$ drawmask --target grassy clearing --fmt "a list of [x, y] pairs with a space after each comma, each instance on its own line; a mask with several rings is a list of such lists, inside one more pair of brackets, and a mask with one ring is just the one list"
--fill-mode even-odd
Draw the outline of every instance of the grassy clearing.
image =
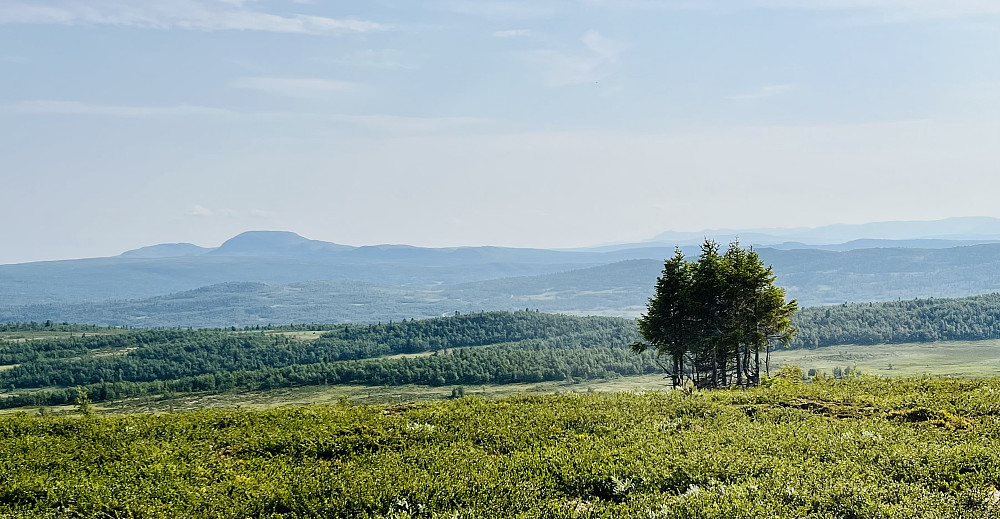
[[297, 340], [308, 342], [315, 340], [328, 331], [296, 330], [278, 330], [240, 330], [235, 333], [262, 333], [266, 335], [276, 335], [285, 336]]
[[237, 410], [93, 417], [0, 417], [0, 477], [0, 516], [47, 517], [173, 517], [488, 518], [529, 517], [575, 518], [802, 517], [997, 517], [1000, 506], [1000, 380], [862, 378], [809, 384], [780, 378], [767, 387], [746, 391], [606, 393], [521, 396], [501, 399], [465, 398], [450, 401], [359, 406], [347, 404], [257, 411]]
[[806, 370], [813, 368], [822, 373], [832, 374], [834, 368], [856, 367], [863, 373], [883, 376], [904, 377], [924, 375], [963, 377], [984, 377], [995, 376], [1000, 370], [1000, 339], [979, 341], [950, 341], [867, 346], [861, 345], [832, 346], [814, 349], [784, 350], [772, 352], [772, 367], [784, 364], [796, 365]]
[[[780, 350], [772, 353], [772, 374], [782, 365], [797, 365], [805, 371], [813, 367], [820, 373], [832, 374], [835, 367], [855, 367], [863, 373], [887, 377], [905, 377], [926, 375], [970, 378], [995, 376], [1000, 368], [1000, 340], [984, 341], [958, 341], [868, 346], [850, 345], [826, 347], [813, 350]], [[267, 391], [242, 391], [217, 394], [200, 394], [133, 398], [95, 406], [96, 411], [104, 413], [134, 413], [141, 412], [164, 413], [212, 409], [268, 409], [287, 406], [326, 405], [344, 401], [356, 404], [375, 404], [417, 401], [437, 401], [450, 399], [454, 385], [436, 387], [412, 384], [397, 386], [332, 385], [284, 388]], [[465, 395], [498, 398], [529, 394], [564, 394], [573, 393], [668, 390], [670, 382], [661, 375], [656, 374], [568, 383], [563, 381], [500, 385], [463, 386]], [[72, 405], [48, 408], [52, 413], [72, 413]], [[431, 355], [432, 351], [418, 354], [403, 354], [408, 357]], [[0, 410], [0, 414], [11, 414], [17, 410]], [[35, 414], [38, 408], [30, 408], [28, 412]]]
[[[422, 401], [439, 401], [452, 399], [452, 391], [456, 386], [442, 386], [438, 387], [419, 385], [384, 386], [334, 385], [330, 386], [309, 386], [259, 391], [165, 395], [126, 399], [114, 402], [93, 404], [94, 411], [101, 414], [168, 413], [187, 412], [208, 409], [236, 409], [261, 410], [292, 406], [354, 404], [380, 404]], [[647, 375], [636, 377], [624, 377], [607, 380], [596, 380], [577, 383], [553, 382], [495, 385], [461, 386], [466, 397], [494, 399], [515, 396], [557, 394], [578, 394], [598, 392], [645, 391], [665, 390], [668, 386], [662, 375]], [[12, 415], [17, 413], [66, 415], [75, 413], [75, 406], [67, 405], [0, 410], [0, 415]]]
[[[376, 357], [374, 358], [383, 359], [401, 359], [405, 358], [409, 359], [423, 357], [432, 356], [436, 351], [424, 351], [426, 352], [412, 353], [403, 353], [391, 355], [387, 355]], [[453, 348], [453, 351], [460, 349], [458, 348]]]
[[76, 332], [52, 331], [0, 331], [0, 341], [16, 342], [23, 342], [41, 340], [49, 340], [98, 335], [113, 335], [128, 332], [124, 329], [107, 329], [103, 328], [99, 331]]

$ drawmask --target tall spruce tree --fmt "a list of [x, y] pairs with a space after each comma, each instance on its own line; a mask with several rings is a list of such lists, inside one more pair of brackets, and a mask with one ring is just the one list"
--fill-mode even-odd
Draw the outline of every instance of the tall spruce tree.
[[[675, 249], [675, 255], [666, 261], [661, 275], [658, 279], [655, 290], [655, 296], [649, 299], [648, 312], [638, 322], [641, 333], [648, 343], [638, 342], [632, 345], [633, 350], [640, 353], [653, 346], [657, 352], [657, 360], [666, 373], [671, 377], [673, 387], [677, 388], [682, 382], [685, 369], [685, 356], [692, 347], [692, 343], [698, 336], [690, 304], [692, 287], [690, 265], [686, 262], [680, 249]], [[659, 360], [663, 356], [667, 356], [667, 365]]]
[[699, 258], [693, 262], [686, 261], [679, 249], [665, 264], [663, 272], [657, 282], [655, 295], [649, 301], [647, 312], [638, 321], [640, 331], [645, 341], [631, 346], [638, 353], [654, 347], [658, 358], [666, 357], [669, 363], [661, 365], [671, 377], [674, 388], [689, 379], [700, 387], [751, 386], [759, 384], [761, 369], [761, 349], [765, 353], [764, 372], [768, 370], [770, 344], [776, 340], [787, 346], [796, 333], [790, 318], [797, 308], [795, 300], [786, 303], [784, 290], [774, 285], [775, 279], [771, 266], [765, 266], [753, 248], [743, 249], [734, 241], [722, 255], [717, 242], [705, 239]]

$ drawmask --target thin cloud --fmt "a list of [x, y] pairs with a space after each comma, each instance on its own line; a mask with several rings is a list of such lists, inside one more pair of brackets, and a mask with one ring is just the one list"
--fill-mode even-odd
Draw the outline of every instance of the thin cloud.
[[522, 29], [512, 29], [508, 30], [501, 30], [493, 32], [493, 37], [500, 38], [511, 38], [525, 36], [529, 34], [529, 31]]
[[545, 2], [532, 1], [474, 0], [438, 0], [430, 5], [442, 10], [468, 15], [493, 19], [533, 19], [548, 18], [557, 14], [557, 10], [551, 5]]
[[835, 0], [754, 0], [751, 2], [761, 7], [803, 9], [842, 10], [871, 10], [880, 11], [896, 18], [954, 18], [975, 15], [1000, 15], [1000, 2], [993, 0]]
[[557, 87], [598, 81], [610, 75], [612, 68], [626, 47], [622, 42], [603, 36], [594, 30], [586, 32], [581, 39], [586, 51], [582, 53], [570, 54], [561, 51], [549, 50], [538, 50], [529, 52], [526, 57], [542, 66], [546, 84], [551, 87]]
[[47, 116], [51, 115], [162, 119], [177, 118], [209, 118], [224, 122], [235, 121], [308, 120], [334, 122], [386, 133], [425, 133], [445, 131], [455, 128], [468, 128], [493, 123], [489, 119], [473, 117], [417, 117], [376, 114], [365, 115], [306, 112], [242, 112], [210, 107], [186, 105], [169, 106], [104, 105], [70, 101], [33, 100], [0, 106], [0, 113]]
[[200, 218], [272, 218], [278, 214], [273, 211], [258, 209], [242, 210], [238, 210], [227, 208], [217, 209], [213, 209], [200, 205], [194, 205], [185, 213], [189, 216]]
[[729, 12], [753, 9], [781, 9], [874, 12], [887, 21], [897, 21], [917, 19], [953, 18], [981, 15], [1000, 15], [1000, 3], [995, 0], [803, 0], [577, 0], [582, 3], [617, 9], [647, 9], [651, 8], [668, 9], [699, 10]]
[[189, 216], [202, 217], [206, 217], [206, 218], [215, 216], [215, 212], [210, 209], [200, 205], [195, 205], [189, 209], [187, 213]]
[[353, 90], [357, 88], [357, 84], [351, 82], [318, 78], [298, 77], [249, 77], [238, 79], [231, 84], [237, 88], [254, 90], [269, 94], [293, 97], [315, 97]]
[[247, 30], [272, 32], [313, 34], [347, 32], [367, 32], [388, 30], [389, 26], [375, 22], [348, 18], [340, 19], [299, 14], [285, 15], [273, 14], [249, 8], [243, 1], [173, 0], [162, 2], [129, 2], [122, 0], [95, 0], [87, 2], [60, 0], [50, 0], [25, 3], [16, 1], [0, 5], [0, 24], [107, 25], [152, 29], [180, 29], [204, 31]]
[[419, 59], [404, 52], [394, 49], [365, 49], [346, 53], [337, 57], [327, 58], [316, 58], [316, 61], [329, 64], [380, 69], [392, 69], [411, 70], [418, 69], [423, 65]]
[[735, 101], [747, 101], [773, 97], [787, 92], [794, 89], [794, 85], [788, 84], [780, 84], [778, 85], [767, 85], [753, 91], [736, 95], [728, 96], [728, 99]]
[[34, 100], [19, 102], [0, 106], [0, 112], [14, 114], [61, 115], [104, 116], [130, 118], [210, 116], [215, 117], [231, 117], [239, 114], [228, 110], [201, 106], [184, 105], [168, 106], [145, 106], [111, 105], [94, 104], [72, 101]]
[[401, 133], [439, 131], [457, 127], [467, 127], [473, 125], [483, 125], [489, 123], [488, 119], [469, 117], [412, 117], [385, 115], [335, 115], [335, 119], [341, 121], [359, 125], [371, 129]]

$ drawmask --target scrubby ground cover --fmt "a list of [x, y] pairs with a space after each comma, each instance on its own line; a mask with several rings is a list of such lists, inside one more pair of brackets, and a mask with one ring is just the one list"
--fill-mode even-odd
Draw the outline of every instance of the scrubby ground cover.
[[793, 377], [770, 380], [765, 388], [737, 390], [519, 396], [496, 400], [468, 397], [444, 402], [287, 408], [262, 411], [220, 410], [173, 414], [59, 417], [7, 416], [0, 423], [0, 515], [11, 517], [471, 517], [990, 517], [1000, 515], [1000, 380], [858, 378], [803, 384]]

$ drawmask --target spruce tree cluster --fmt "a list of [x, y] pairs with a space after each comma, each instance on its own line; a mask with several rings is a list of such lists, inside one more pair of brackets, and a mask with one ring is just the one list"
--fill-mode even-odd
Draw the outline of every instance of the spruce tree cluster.
[[698, 387], [755, 386], [759, 384], [762, 370], [761, 353], [766, 373], [771, 341], [778, 341], [787, 346], [797, 331], [790, 320], [797, 307], [796, 301], [785, 302], [785, 290], [774, 285], [775, 277], [770, 266], [765, 266], [753, 248], [742, 249], [737, 242], [731, 243], [725, 253], [721, 253], [718, 243], [708, 239], [702, 244], [700, 256], [694, 261], [688, 261], [679, 249], [665, 262], [663, 271], [657, 281], [655, 294], [649, 301], [646, 313], [637, 320], [644, 341], [632, 344], [633, 350], [640, 353], [654, 348], [661, 367], [668, 373], [675, 388], [689, 382]]

